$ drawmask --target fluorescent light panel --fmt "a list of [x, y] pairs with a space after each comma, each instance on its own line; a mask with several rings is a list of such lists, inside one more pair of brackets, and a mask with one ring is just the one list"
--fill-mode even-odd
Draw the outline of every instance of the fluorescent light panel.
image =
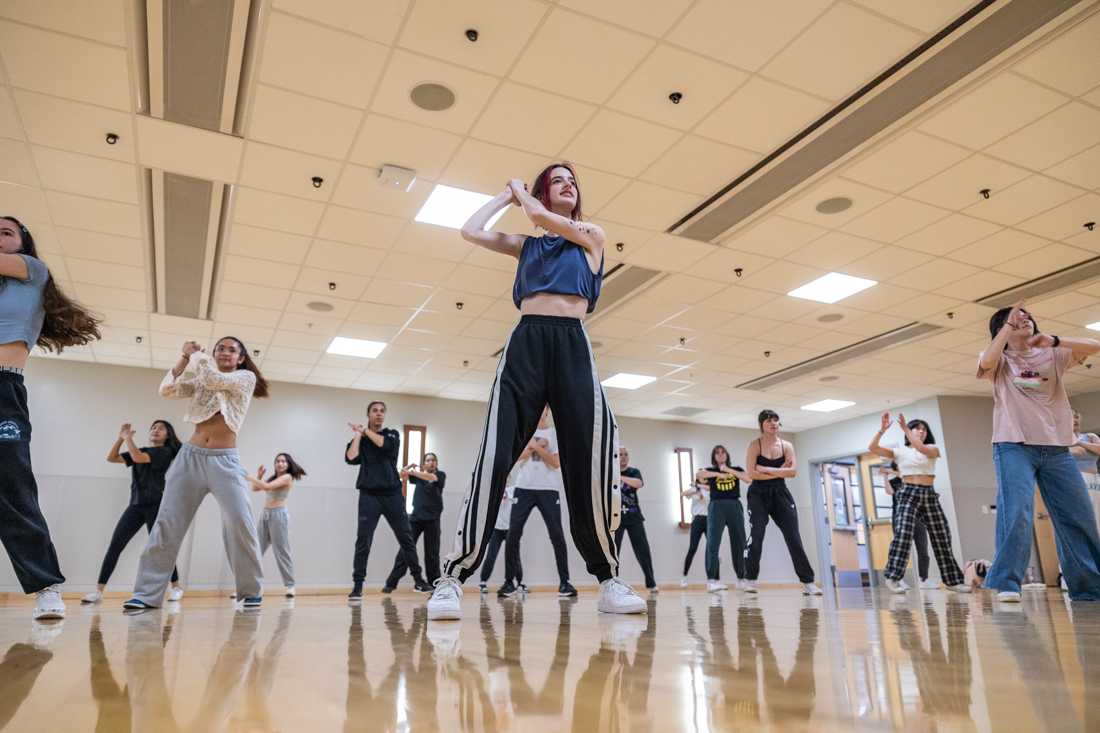
[[[415, 217], [415, 221], [451, 228], [458, 229], [479, 209], [492, 199], [492, 196], [468, 190], [437, 184]], [[491, 219], [486, 228], [490, 230], [508, 208], [504, 208]]]
[[656, 377], [651, 376], [626, 373], [618, 373], [601, 382], [602, 386], [623, 389], [634, 390], [656, 381]]
[[333, 338], [326, 351], [330, 354], [374, 359], [381, 353], [388, 344], [381, 342], [337, 336]]
[[805, 411], [822, 412], [831, 412], [853, 406], [856, 402], [842, 400], [828, 399], [820, 401], [802, 406], [800, 409]]
[[1086, 325], [1087, 329], [1095, 331], [1100, 331], [1100, 321], [1094, 322]]
[[840, 301], [877, 284], [877, 281], [852, 276], [835, 272], [831, 272], [788, 293], [792, 297], [830, 304]]

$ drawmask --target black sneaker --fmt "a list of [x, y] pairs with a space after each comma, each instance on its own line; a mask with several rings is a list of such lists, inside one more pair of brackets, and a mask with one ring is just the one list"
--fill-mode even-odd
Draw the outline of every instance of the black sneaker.
[[499, 588], [497, 592], [498, 597], [506, 598], [507, 597], [511, 597], [517, 593], [517, 590], [515, 586], [511, 581], [507, 581], [504, 585]]
[[434, 592], [434, 586], [422, 579], [414, 580], [414, 589], [419, 592], [430, 594]]
[[244, 608], [260, 608], [262, 601], [262, 596], [248, 596], [243, 599], [242, 604]]
[[567, 581], [559, 585], [558, 596], [561, 597], [577, 597], [578, 593], [576, 589]]
[[348, 596], [348, 601], [361, 601], [363, 594], [363, 586], [362, 582], [355, 582], [351, 591]]
[[[381, 592], [385, 594], [391, 594], [395, 590], [395, 586], [384, 585]], [[361, 598], [361, 591], [359, 595]]]
[[122, 604], [124, 610], [130, 612], [141, 612], [155, 610], [157, 607], [139, 600], [135, 598], [131, 598]]
[[486, 594], [488, 591], [488, 584], [485, 582], [480, 582], [479, 585], [479, 590], [481, 594]]

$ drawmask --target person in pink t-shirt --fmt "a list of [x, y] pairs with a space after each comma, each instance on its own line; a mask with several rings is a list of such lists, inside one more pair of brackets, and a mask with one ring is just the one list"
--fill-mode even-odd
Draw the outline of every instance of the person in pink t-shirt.
[[1019, 602], [1021, 583], [1031, 555], [1035, 484], [1039, 488], [1054, 525], [1058, 554], [1072, 601], [1100, 601], [1100, 538], [1087, 488], [1068, 448], [1076, 443], [1071, 410], [1063, 381], [1064, 372], [1100, 351], [1100, 342], [1087, 338], [1064, 338], [1040, 333], [1035, 319], [1019, 304], [995, 312], [990, 321], [991, 345], [980, 355], [977, 376], [993, 383], [993, 455], [998, 488], [995, 556], [984, 585], [996, 591], [999, 602]]

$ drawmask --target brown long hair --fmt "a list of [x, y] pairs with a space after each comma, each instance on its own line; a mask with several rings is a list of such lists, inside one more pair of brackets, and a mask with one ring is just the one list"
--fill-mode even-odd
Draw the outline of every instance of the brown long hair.
[[566, 168], [574, 178], [574, 188], [576, 192], [576, 203], [570, 215], [571, 219], [578, 221], [582, 220], [582, 197], [575, 169], [570, 162], [555, 162], [542, 170], [537, 176], [531, 189], [531, 196], [537, 199], [549, 210], [550, 204], [549, 193], [552, 170], [559, 167]]
[[[99, 327], [103, 320], [66, 295], [59, 288], [50, 273], [43, 290], [43, 302], [44, 316], [43, 325], [36, 344], [46, 350], [61, 353], [65, 347], [84, 345], [101, 338]], [[20, 233], [22, 248], [20, 253], [40, 260], [33, 237], [27, 228], [17, 219], [11, 216], [2, 216], [0, 218], [15, 222]]]
[[215, 346], [223, 340], [233, 340], [237, 344], [240, 351], [244, 358], [243, 362], [239, 363], [237, 369], [244, 369], [253, 373], [257, 379], [253, 393], [253, 397], [262, 398], [268, 397], [270, 393], [269, 386], [258, 367], [252, 359], [248, 350], [239, 338], [232, 336], [226, 336], [218, 339], [215, 343]]
[[[279, 456], [283, 456], [286, 460], [288, 466], [286, 474], [291, 476], [296, 481], [307, 475], [306, 471], [295, 461], [289, 453], [281, 452], [275, 456], [276, 462]], [[271, 481], [275, 480], [276, 476], [272, 476]], [[274, 462], [273, 469], [274, 471]]]

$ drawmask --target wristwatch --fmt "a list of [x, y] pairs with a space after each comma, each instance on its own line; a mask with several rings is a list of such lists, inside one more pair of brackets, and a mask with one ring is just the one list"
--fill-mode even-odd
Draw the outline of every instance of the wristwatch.
[[1060, 345], [1060, 341], [1061, 341], [1059, 337], [1055, 335], [1052, 335], [1053, 342], [1052, 347], [1053, 348], [1058, 348]]

